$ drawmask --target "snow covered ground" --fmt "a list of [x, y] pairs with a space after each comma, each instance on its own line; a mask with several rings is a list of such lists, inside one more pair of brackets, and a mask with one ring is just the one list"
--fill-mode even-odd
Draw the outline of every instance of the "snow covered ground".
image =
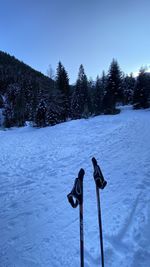
[[108, 186], [101, 193], [102, 214], [104, 235], [105, 267], [150, 267], [150, 261], [150, 110], [133, 111], [130, 107], [123, 107], [121, 114], [113, 116], [101, 116], [85, 120], [77, 120], [42, 129], [37, 129], [29, 127], [0, 131], [0, 267], [75, 267], [80, 266], [79, 247], [79, 233], [78, 208], [73, 210], [67, 201], [66, 196], [72, 188], [74, 180], [81, 167], [85, 169], [84, 188], [84, 220], [85, 242], [85, 267], [93, 267], [100, 266], [99, 239], [96, 201], [95, 186], [92, 175], [93, 171], [91, 157], [96, 157], [108, 182]]

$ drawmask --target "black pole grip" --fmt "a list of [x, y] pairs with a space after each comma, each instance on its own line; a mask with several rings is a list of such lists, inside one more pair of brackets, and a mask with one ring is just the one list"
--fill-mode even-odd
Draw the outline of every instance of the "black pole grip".
[[83, 178], [85, 173], [84, 169], [81, 168], [78, 174], [78, 179], [83, 182]]
[[94, 168], [97, 164], [97, 161], [94, 156], [92, 159], [93, 166]]
[[97, 161], [93, 156], [92, 160], [94, 171], [93, 176], [97, 187], [101, 189], [104, 189], [107, 184], [107, 181], [105, 180], [99, 165], [98, 166]]
[[78, 178], [76, 178], [74, 184], [73, 188], [69, 194], [67, 196], [69, 202], [73, 208], [75, 208], [79, 205], [77, 204], [82, 204], [83, 200], [83, 178], [85, 173], [84, 169], [81, 168], [78, 174]]

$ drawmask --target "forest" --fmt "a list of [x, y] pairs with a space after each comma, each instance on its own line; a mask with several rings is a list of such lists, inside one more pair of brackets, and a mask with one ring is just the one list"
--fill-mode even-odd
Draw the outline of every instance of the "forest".
[[29, 122], [36, 127], [43, 127], [74, 119], [89, 118], [89, 117], [104, 114], [118, 114], [120, 111], [117, 105], [133, 105], [134, 109], [146, 108], [150, 107], [150, 73], [146, 72], [146, 69], [141, 68], [137, 77], [133, 77], [132, 73], [129, 75], [124, 74], [119, 65], [117, 60], [113, 59], [109, 68], [108, 73], [102, 72], [96, 79], [96, 81], [87, 78], [83, 64], [80, 65], [76, 82], [73, 86], [69, 82], [69, 75], [62, 63], [58, 61], [58, 64], [55, 77], [51, 78], [35, 70], [7, 53], [0, 51], [0, 109], [2, 110], [3, 122], [3, 127], [8, 128], [15, 126], [19, 127], [24, 125]]

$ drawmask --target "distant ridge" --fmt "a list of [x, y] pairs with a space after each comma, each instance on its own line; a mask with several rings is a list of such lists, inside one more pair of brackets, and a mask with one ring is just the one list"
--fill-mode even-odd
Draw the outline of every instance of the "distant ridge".
[[35, 72], [38, 75], [43, 76], [47, 78], [48, 78], [48, 77], [44, 75], [44, 74], [39, 71], [36, 70], [22, 61], [18, 59], [14, 56], [12, 56], [8, 53], [4, 52], [0, 50], [0, 68], [4, 66], [9, 66], [14, 65], [20, 67], [22, 66], [22, 68], [26, 68], [26, 70]]
[[41, 90], [46, 90], [49, 88], [53, 87], [54, 81], [40, 72], [34, 69], [28, 65], [12, 56], [6, 52], [0, 51], [0, 94], [1, 94], [5, 93], [7, 86], [11, 83], [16, 83], [14, 82], [30, 84], [34, 83], [38, 84]]

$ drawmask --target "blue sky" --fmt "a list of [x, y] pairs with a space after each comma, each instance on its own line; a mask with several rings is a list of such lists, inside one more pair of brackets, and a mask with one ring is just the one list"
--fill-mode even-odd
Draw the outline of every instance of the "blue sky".
[[101, 74], [102, 70], [107, 71], [113, 58], [117, 59], [122, 70], [126, 73], [135, 72], [143, 65], [150, 65], [150, 0], [128, 0], [124, 1], [120, 0], [0, 0], [0, 50], [7, 52], [28, 64], [34, 68], [46, 74], [49, 63], [55, 71], [59, 59], [62, 62], [68, 72], [71, 83], [75, 81], [77, 76], [80, 63], [84, 65], [85, 71], [88, 77], [96, 78], [97, 74]]

